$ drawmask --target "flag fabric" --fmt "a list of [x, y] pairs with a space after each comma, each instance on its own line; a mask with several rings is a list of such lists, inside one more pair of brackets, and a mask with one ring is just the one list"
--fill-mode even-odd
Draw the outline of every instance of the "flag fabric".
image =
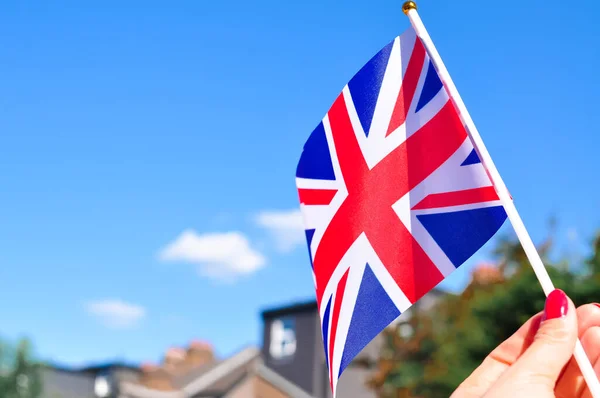
[[380, 332], [481, 248], [499, 229], [507, 217], [491, 181], [476, 152], [460, 117], [414, 29], [410, 28], [371, 58], [348, 83], [306, 142], [297, 167], [296, 180], [315, 285], [331, 387], [334, 392], [340, 375], [357, 354]]

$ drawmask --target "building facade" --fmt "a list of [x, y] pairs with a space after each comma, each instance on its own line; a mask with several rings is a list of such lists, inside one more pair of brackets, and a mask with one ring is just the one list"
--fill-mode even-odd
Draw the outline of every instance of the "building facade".
[[[260, 347], [248, 347], [227, 358], [221, 359], [215, 356], [211, 345], [205, 342], [193, 341], [186, 347], [173, 347], [167, 350], [160, 364], [144, 364], [138, 367], [115, 364], [109, 364], [74, 370], [69, 370], [52, 367], [44, 369], [45, 398], [237, 398], [332, 398], [321, 333], [321, 324], [316, 302], [311, 301], [267, 309], [262, 312], [262, 341]], [[381, 334], [368, 344], [343, 373], [338, 384], [338, 397], [375, 398], [375, 392], [368, 388], [367, 382], [376, 370], [377, 361], [384, 343]], [[444, 292], [434, 290], [421, 299], [413, 308], [419, 307], [426, 309], [435, 303]], [[410, 319], [410, 310], [401, 315], [391, 327]], [[408, 333], [402, 328], [396, 328], [403, 333]]]
[[[316, 302], [310, 301], [266, 310], [262, 312], [263, 332], [262, 357], [265, 365], [316, 398], [332, 398], [323, 344], [320, 319]], [[373, 398], [377, 395], [368, 386], [368, 381], [376, 370], [378, 359], [384, 344], [383, 336], [379, 335], [369, 343], [346, 369], [338, 382], [338, 397]], [[389, 326], [393, 328], [409, 320], [411, 312], [416, 309], [428, 310], [442, 297], [448, 293], [434, 289]], [[399, 333], [411, 333], [404, 327], [397, 328]]]

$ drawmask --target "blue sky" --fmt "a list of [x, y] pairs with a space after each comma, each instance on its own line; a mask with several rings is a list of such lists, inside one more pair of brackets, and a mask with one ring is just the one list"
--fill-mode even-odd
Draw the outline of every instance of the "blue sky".
[[[409, 26], [399, 1], [230, 1], [226, 2], [184, 1], [169, 5], [160, 1], [100, 2], [3, 2], [0, 9], [0, 304], [0, 334], [10, 338], [28, 334], [33, 340], [40, 356], [72, 364], [110, 359], [157, 360], [166, 347], [196, 338], [210, 340], [222, 355], [259, 340], [260, 309], [314, 297], [307, 252], [295, 229], [298, 203], [293, 174], [304, 142], [349, 78], [378, 50]], [[600, 84], [598, 76], [600, 27], [595, 20], [600, 8], [593, 0], [580, 1], [567, 11], [562, 1], [526, 1], [513, 10], [502, 4], [465, 0], [460, 11], [452, 2], [420, 1], [420, 12], [535, 241], [544, 238], [548, 217], [555, 214], [560, 221], [558, 234], [561, 246], [581, 249], [600, 224], [597, 179], [598, 168]], [[456, 291], [467, 281], [471, 261], [444, 285]], [[215, 272], [215, 263], [229, 272]], [[474, 260], [485, 258], [485, 248]]]

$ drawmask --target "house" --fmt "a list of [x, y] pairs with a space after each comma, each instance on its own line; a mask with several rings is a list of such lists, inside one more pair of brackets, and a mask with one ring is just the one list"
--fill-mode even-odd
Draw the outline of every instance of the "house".
[[[266, 366], [293, 383], [316, 398], [331, 398], [331, 393], [323, 344], [320, 319], [316, 302], [312, 301], [262, 311], [263, 325], [263, 334], [262, 357]], [[384, 343], [383, 338], [380, 334], [369, 343], [344, 371], [338, 383], [338, 397], [375, 398], [376, 394], [367, 387], [367, 381], [375, 371], [380, 352]], [[418, 308], [427, 310], [448, 293], [434, 289], [420, 300], [393, 323], [389, 327], [395, 327], [397, 323], [405, 322], [410, 316], [411, 310]]]
[[[191, 341], [186, 348], [172, 347], [166, 351], [160, 364], [143, 364], [138, 367], [119, 364], [106, 364], [75, 370], [48, 368], [44, 370], [45, 398], [146, 398], [331, 398], [328, 373], [321, 334], [321, 324], [316, 301], [308, 301], [264, 310], [261, 314], [263, 324], [262, 343], [260, 347], [247, 347], [224, 359], [216, 358], [211, 344], [201, 341]], [[340, 379], [338, 386], [338, 397], [375, 398], [375, 393], [367, 387], [367, 380], [376, 372], [377, 361], [384, 342], [381, 335], [368, 344], [346, 369]], [[395, 321], [390, 327], [403, 326], [397, 330], [402, 333], [410, 333], [405, 322], [414, 308], [428, 309], [447, 293], [439, 290], [433, 290]]]
[[47, 365], [42, 367], [40, 372], [43, 386], [43, 390], [41, 398], [109, 398], [116, 389], [117, 385], [123, 382], [137, 380], [141, 371], [135, 366], [121, 363], [107, 363], [76, 369], [67, 368], [63, 367]]
[[[142, 365], [139, 380], [123, 382], [119, 385], [119, 398], [189, 398], [212, 397], [235, 398], [331, 398], [327, 368], [321, 334], [321, 325], [316, 301], [308, 301], [264, 310], [261, 314], [263, 324], [262, 343], [260, 347], [248, 347], [225, 359], [216, 359], [209, 343], [193, 342], [186, 348], [172, 348], [166, 353], [161, 365]], [[376, 370], [377, 362], [383, 343], [383, 337], [378, 336], [366, 347], [346, 369], [338, 385], [338, 397], [375, 398], [375, 393], [367, 387], [367, 381]], [[446, 293], [439, 290], [433, 290], [413, 307], [429, 308]], [[395, 322], [404, 322], [410, 315], [410, 309]]]
[[206, 397], [249, 398], [253, 397], [276, 398], [313, 398], [292, 383], [265, 366], [261, 359], [260, 350], [254, 347], [248, 347], [223, 360], [214, 359], [211, 346], [200, 342], [192, 342], [187, 349], [172, 348], [167, 351], [160, 366], [145, 364], [139, 367], [135, 367], [118, 364], [110, 364], [94, 366], [78, 369], [71, 369], [48, 365], [41, 370], [44, 387], [42, 398], [195, 398]]
[[235, 398], [250, 398], [254, 397], [275, 398], [313, 398], [311, 396], [291, 382], [264, 365], [260, 354], [260, 350], [254, 347], [248, 347], [226, 359], [205, 364], [180, 374], [173, 372], [169, 373], [162, 366], [152, 369], [147, 369], [143, 371], [144, 376], [136, 383], [127, 382], [120, 385], [119, 393], [121, 398], [191, 398], [212, 397]]

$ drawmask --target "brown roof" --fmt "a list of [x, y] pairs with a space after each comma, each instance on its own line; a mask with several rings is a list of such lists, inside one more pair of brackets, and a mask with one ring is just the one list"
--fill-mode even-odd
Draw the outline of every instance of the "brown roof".
[[198, 377], [182, 388], [184, 392], [191, 396], [196, 396], [201, 393], [207, 392], [218, 388], [223, 389], [225, 384], [232, 379], [229, 376], [233, 373], [238, 373], [238, 369], [242, 369], [243, 373], [247, 372], [246, 367], [251, 365], [258, 359], [260, 359], [260, 353], [258, 349], [253, 347], [248, 347], [227, 359], [218, 363], [210, 369], [207, 370]]
[[178, 376], [173, 379], [173, 383], [174, 387], [178, 388], [182, 388], [211, 370], [221, 362], [219, 361], [213, 361], [215, 362], [208, 363], [192, 369], [186, 373], [182, 375]]
[[173, 398], [222, 396], [229, 392], [249, 377], [255, 374], [293, 398], [314, 398], [288, 380], [273, 371], [262, 364], [259, 350], [253, 347], [249, 347], [223, 361], [203, 366], [179, 378], [177, 382], [177, 391], [164, 392], [129, 383], [123, 383], [122, 388], [123, 396], [127, 398]]
[[239, 382], [245, 379], [252, 370], [252, 363], [250, 363], [245, 366], [242, 366], [236, 369], [234, 369], [229, 373], [223, 377], [217, 380], [212, 384], [203, 389], [200, 396], [206, 395], [211, 397], [216, 396], [221, 396], [233, 389]]

